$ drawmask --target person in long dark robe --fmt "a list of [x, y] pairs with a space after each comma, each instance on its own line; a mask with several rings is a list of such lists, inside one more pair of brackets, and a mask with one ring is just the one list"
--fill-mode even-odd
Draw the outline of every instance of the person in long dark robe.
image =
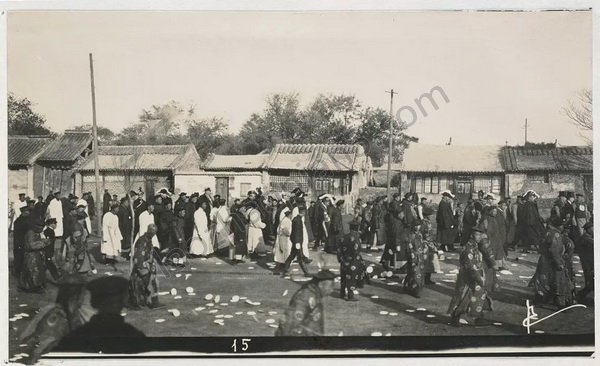
[[207, 203], [204, 210], [206, 214], [208, 222], [209, 228], [211, 223], [210, 218], [210, 212], [213, 206], [213, 201], [212, 192], [210, 188], [206, 188], [203, 194], [199, 196], [197, 203], [199, 208], [203, 202]]
[[393, 199], [389, 204], [386, 216], [386, 226], [387, 236], [386, 243], [380, 262], [385, 270], [389, 272], [391, 269], [396, 267], [396, 256], [400, 251], [404, 227], [402, 220], [402, 210], [399, 193], [393, 193]]
[[171, 240], [171, 244], [175, 247], [184, 250], [186, 246], [185, 231], [185, 218], [186, 210], [185, 206], [180, 206], [178, 211], [176, 211], [171, 232], [172, 239]]
[[182, 191], [179, 195], [178, 199], [176, 200], [174, 204], [173, 209], [175, 212], [179, 212], [182, 208], [185, 208], [185, 206], [188, 201], [187, 193], [183, 192]]
[[129, 282], [129, 293], [130, 307], [137, 309], [144, 306], [151, 308], [156, 308], [161, 307], [158, 297], [158, 281], [156, 269], [157, 265], [156, 260], [156, 256], [152, 242], [153, 237], [156, 233], [157, 229], [156, 225], [150, 224], [143, 235], [139, 237], [134, 246], [132, 254], [132, 269]]
[[468, 240], [470, 240], [471, 236], [472, 228], [478, 224], [480, 218], [479, 215], [480, 213], [475, 207], [473, 199], [469, 199], [463, 215], [463, 220], [461, 238], [461, 246], [464, 246]]
[[505, 269], [504, 262], [504, 246], [506, 238], [506, 223], [504, 217], [499, 211], [497, 206], [489, 206], [485, 211], [484, 220], [486, 227], [486, 233], [490, 242], [492, 253], [494, 254], [495, 260], [500, 269]]
[[306, 278], [310, 275], [303, 259], [303, 253], [302, 246], [307, 244], [307, 235], [304, 220], [306, 213], [306, 208], [303, 206], [299, 206], [298, 215], [292, 219], [292, 229], [290, 239], [292, 246], [290, 254], [284, 263], [283, 272], [283, 276], [289, 275], [289, 271], [291, 263], [296, 258]]
[[57, 224], [57, 220], [53, 218], [46, 220], [46, 225], [43, 231], [43, 236], [46, 240], [47, 244], [44, 248], [44, 254], [46, 266], [52, 277], [56, 282], [61, 278], [61, 273], [56, 265], [54, 261], [54, 245], [56, 237], [54, 229], [56, 228]]
[[141, 195], [137, 192], [132, 190], [129, 194], [130, 199], [133, 210], [134, 218], [134, 229], [133, 231], [134, 235], [134, 239], [138, 234], [140, 229], [139, 222], [139, 217], [147, 208], [147, 204]]
[[309, 224], [310, 232], [309, 234], [311, 237], [309, 241], [313, 241], [314, 242], [316, 240], [317, 232], [318, 227], [316, 221], [316, 203], [315, 201], [311, 201], [307, 210], [307, 215]]
[[241, 205], [232, 207], [231, 214], [230, 230], [233, 234], [234, 243], [235, 249], [235, 259], [233, 263], [243, 262], [248, 252], [247, 243], [246, 227], [248, 223], [244, 206]]
[[317, 233], [314, 244], [313, 249], [317, 251], [319, 247], [326, 242], [329, 234], [328, 231], [330, 223], [330, 218], [328, 213], [328, 209], [330, 206], [330, 197], [323, 197], [317, 201], [316, 205], [315, 214], [315, 218], [317, 226]]
[[44, 228], [44, 223], [37, 219], [31, 218], [28, 221], [28, 228], [25, 234], [24, 247], [24, 254], [23, 263], [19, 279], [19, 288], [24, 291], [40, 293], [43, 292], [46, 284], [46, 277], [45, 275], [46, 269], [44, 253], [44, 247], [49, 244], [47, 240], [42, 239], [41, 234]]
[[488, 295], [486, 288], [486, 273], [484, 265], [496, 271], [497, 267], [492, 257], [486, 254], [487, 252], [486, 248], [485, 227], [482, 225], [477, 225], [471, 232], [471, 236], [465, 245], [459, 259], [459, 273], [457, 277], [454, 294], [452, 298], [447, 312], [451, 317], [451, 322], [452, 326], [485, 324], [483, 310], [492, 310], [491, 300]]
[[325, 252], [329, 254], [337, 254], [338, 240], [340, 240], [343, 235], [343, 231], [342, 216], [341, 208], [344, 203], [344, 200], [338, 200], [335, 205], [331, 211], [331, 222], [329, 228], [329, 233], [325, 247]]
[[18, 278], [20, 274], [22, 268], [24, 256], [25, 236], [29, 228], [29, 223], [28, 223], [31, 212], [27, 206], [20, 207], [20, 216], [14, 221], [13, 232], [13, 267], [14, 273]]
[[528, 286], [533, 287], [535, 292], [534, 299], [534, 304], [554, 304], [560, 309], [571, 305], [575, 303], [575, 284], [572, 259], [574, 249], [574, 245], [570, 238], [564, 233], [564, 229], [565, 221], [559, 217], [555, 217], [548, 224], [547, 231], [544, 238], [539, 245], [540, 256], [538, 262], [535, 273]]
[[515, 240], [513, 246], [517, 247], [524, 251], [529, 247], [526, 240], [526, 213], [524, 207], [526, 200], [523, 194], [518, 197], [517, 203], [513, 207], [513, 211], [516, 218], [516, 223]]
[[525, 251], [527, 252], [538, 247], [544, 239], [545, 233], [544, 224], [539, 212], [536, 200], [539, 196], [533, 191], [528, 191], [525, 196], [526, 200], [525, 204], [519, 209], [523, 211], [523, 221], [524, 236], [523, 238]]
[[70, 215], [73, 217], [71, 232], [71, 241], [73, 248], [73, 263], [72, 272], [75, 273], [84, 274], [95, 273], [96, 271], [89, 251], [87, 238], [89, 234], [86, 227], [85, 222], [87, 215], [83, 212], [72, 211]]
[[442, 195], [442, 199], [439, 204], [436, 218], [439, 241], [444, 251], [453, 251], [454, 247], [455, 231], [457, 224], [452, 208], [451, 203], [453, 196], [450, 192], [444, 192]]
[[121, 241], [121, 256], [126, 259], [129, 259], [132, 241], [132, 235], [131, 237], [134, 221], [133, 223], [133, 219], [130, 204], [128, 198], [124, 197], [121, 201], [117, 215], [119, 222], [119, 229], [123, 238]]
[[505, 252], [506, 257], [508, 257], [508, 252], [509, 248], [513, 247], [513, 244], [515, 240], [516, 232], [516, 225], [515, 216], [516, 216], [513, 212], [513, 205], [511, 197], [507, 197], [504, 202], [506, 223], [506, 229], [507, 235], [506, 239]]
[[167, 240], [169, 225], [163, 217], [166, 211], [162, 196], [158, 195], [154, 197], [154, 220], [157, 227], [157, 232], [156, 236], [158, 239], [161, 249], [164, 248], [164, 244]]
[[424, 279], [424, 245], [420, 231], [422, 222], [419, 218], [414, 223], [414, 224], [409, 233], [409, 242], [406, 249], [407, 253], [407, 274], [403, 281], [403, 285], [405, 292], [417, 298], [420, 298], [420, 294], [425, 284]]
[[168, 248], [169, 249], [177, 247], [177, 242], [172, 242], [175, 237], [173, 234], [174, 226], [176, 218], [172, 210], [171, 203], [167, 203], [164, 210], [161, 215], [159, 219], [159, 231], [162, 231], [163, 238], [163, 242], [160, 242], [161, 247], [161, 251]]
[[425, 207], [422, 212], [423, 218], [421, 226], [421, 232], [423, 244], [423, 255], [424, 267], [423, 269], [425, 285], [432, 285], [436, 283], [430, 279], [433, 273], [437, 273], [441, 271], [438, 250], [438, 245], [435, 240], [436, 238], [436, 230], [433, 229], [433, 225], [431, 222], [431, 217], [433, 214], [433, 210], [429, 207]]
[[578, 292], [577, 297], [579, 303], [584, 302], [588, 294], [594, 290], [594, 240], [593, 223], [589, 222], [584, 225], [585, 231], [579, 240], [576, 246], [576, 251], [579, 255], [583, 272], [585, 284], [583, 288]]
[[365, 271], [365, 265], [360, 254], [360, 240], [358, 235], [356, 235], [359, 231], [353, 231], [353, 233], [344, 235], [337, 249], [337, 257], [340, 264], [340, 297], [349, 301], [358, 301], [358, 299], [355, 295], [355, 290], [362, 286], [363, 278]]
[[96, 214], [95, 201], [93, 196], [91, 192], [87, 192], [84, 196], [84, 198], [88, 205], [88, 210], [90, 219], [94, 219]]
[[35, 203], [33, 211], [31, 211], [31, 214], [36, 216], [43, 220], [47, 219], [45, 218], [48, 205], [48, 201], [44, 200], [43, 196], [39, 196], [37, 202]]
[[107, 189], [105, 189], [102, 202], [103, 208], [103, 215], [107, 213], [110, 209], [111, 204], [110, 204], [112, 200], [112, 196], [111, 195]]

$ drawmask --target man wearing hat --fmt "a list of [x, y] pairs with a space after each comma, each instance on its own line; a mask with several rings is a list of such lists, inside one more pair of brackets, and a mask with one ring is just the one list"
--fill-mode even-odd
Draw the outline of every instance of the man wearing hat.
[[310, 282], [303, 285], [293, 296], [275, 334], [277, 336], [324, 336], [324, 315], [323, 298], [331, 294], [335, 275], [328, 270], [322, 270], [317, 273]]
[[59, 270], [53, 260], [55, 252], [54, 248], [55, 238], [55, 230], [57, 223], [56, 219], [48, 219], [45, 223], [45, 227], [42, 233], [42, 238], [46, 239], [49, 244], [44, 247], [44, 251], [46, 266], [54, 280], [59, 280], [61, 275]]
[[168, 189], [164, 188], [163, 188], [157, 193], [162, 197], [163, 203], [163, 205], [166, 206], [169, 204], [173, 204], [171, 196], [172, 196], [172, 194]]
[[523, 238], [524, 244], [524, 252], [529, 252], [529, 250], [534, 250], [544, 240], [545, 232], [543, 221], [539, 213], [538, 206], [536, 201], [539, 196], [535, 191], [530, 190], [525, 193], [525, 199], [526, 201], [519, 210], [523, 210], [523, 224], [524, 234]]
[[20, 209], [20, 216], [14, 221], [13, 240], [13, 266], [14, 274], [18, 277], [21, 271], [24, 255], [25, 236], [28, 229], [28, 222], [30, 214], [30, 209], [26, 206], [22, 206]]
[[29, 292], [42, 293], [46, 284], [46, 278], [45, 274], [46, 270], [44, 253], [43, 250], [49, 244], [47, 240], [43, 239], [41, 235], [44, 228], [44, 223], [41, 219], [30, 216], [27, 221], [28, 225], [25, 235], [23, 247], [24, 254], [19, 280], [19, 289]]
[[175, 202], [174, 206], [174, 210], [176, 213], [180, 211], [182, 208], [184, 209], [187, 202], [188, 202], [187, 193], [185, 192], [180, 192], [178, 199]]
[[572, 259], [574, 248], [574, 244], [564, 232], [565, 220], [559, 217], [555, 217], [548, 222], [545, 236], [539, 245], [539, 251], [540, 255], [535, 273], [528, 286], [535, 288], [534, 304], [554, 304], [560, 309], [571, 305], [575, 303], [575, 284]]
[[583, 226], [584, 231], [576, 244], [576, 251], [580, 257], [585, 283], [585, 287], [578, 292], [578, 302], [583, 302], [588, 294], [594, 290], [594, 250], [593, 223], [590, 221]]
[[103, 206], [103, 215], [107, 213], [110, 209], [110, 202], [112, 201], [112, 197], [107, 188], [106, 190], [105, 188], [102, 202]]
[[[134, 240], [134, 244], [138, 239], [139, 237], [145, 234], [147, 229], [150, 224], [155, 224], [154, 211], [154, 203], [149, 201], [146, 205], [146, 210], [140, 213], [139, 218], [139, 226], [140, 228]], [[156, 248], [160, 248], [160, 244], [156, 235], [153, 235], [151, 240], [154, 247]]]
[[454, 240], [456, 237], [456, 231], [455, 229], [457, 225], [456, 219], [453, 213], [452, 204], [452, 200], [455, 196], [450, 192], [445, 190], [442, 194], [442, 198], [439, 204], [436, 218], [439, 241], [441, 244], [444, 251], [454, 251]]
[[565, 215], [565, 206], [567, 203], [567, 197], [566, 192], [560, 190], [557, 200], [555, 201], [551, 210], [551, 214], [550, 219], [554, 219], [556, 217], [561, 217], [565, 218], [564, 213]]
[[121, 312], [126, 303], [128, 286], [129, 282], [125, 278], [117, 276], [103, 276], [88, 283], [87, 287], [91, 294], [91, 305], [97, 310], [97, 314], [91, 317], [89, 322], [76, 329], [64, 338], [58, 346], [57, 351], [70, 352], [79, 351], [112, 353], [111, 349], [103, 347], [103, 340], [119, 338], [124, 340], [117, 347], [121, 349], [131, 351], [133, 344], [127, 343], [129, 339], [133, 339], [145, 337], [144, 333], [124, 321]]
[[486, 279], [485, 266], [497, 270], [498, 268], [491, 256], [487, 255], [488, 251], [485, 247], [487, 243], [484, 224], [480, 222], [477, 226], [472, 228], [471, 236], [460, 255], [459, 262], [459, 271], [455, 287], [455, 291], [448, 309], [448, 313], [451, 317], [451, 324], [455, 326], [466, 325], [487, 325], [487, 323], [483, 318], [483, 312], [484, 308], [491, 308], [491, 303], [486, 290]]
[[309, 276], [309, 273], [305, 265], [305, 261], [303, 259], [303, 247], [307, 245], [308, 241], [308, 236], [304, 220], [306, 213], [306, 206], [299, 206], [299, 215], [292, 219], [292, 224], [290, 240], [292, 245], [290, 253], [285, 262], [283, 272], [284, 276], [289, 274], [289, 269], [292, 261], [296, 258], [305, 276]]

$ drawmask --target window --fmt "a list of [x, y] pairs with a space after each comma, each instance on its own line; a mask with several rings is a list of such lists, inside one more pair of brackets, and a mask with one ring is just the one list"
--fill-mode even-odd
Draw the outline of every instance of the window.
[[244, 197], [248, 194], [246, 193], [251, 190], [251, 183], [240, 183], [240, 197]]
[[413, 178], [414, 184], [414, 193], [439, 193], [440, 189], [440, 180], [437, 176], [435, 177], [419, 177]]
[[484, 192], [489, 193], [500, 194], [501, 192], [502, 180], [500, 176], [480, 176], [474, 178], [474, 188], [475, 192], [479, 192], [480, 190]]
[[447, 178], [448, 177], [443, 176], [439, 178], [439, 192], [446, 191], [444, 190], [449, 190], [449, 182]]
[[541, 174], [527, 174], [527, 179], [532, 183], [549, 183], [549, 176], [547, 173], [543, 173]]

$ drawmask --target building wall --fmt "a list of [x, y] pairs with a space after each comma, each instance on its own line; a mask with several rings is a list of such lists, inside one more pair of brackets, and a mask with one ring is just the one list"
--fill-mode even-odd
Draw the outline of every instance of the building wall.
[[229, 200], [231, 203], [233, 199], [246, 197], [248, 190], [255, 189], [264, 186], [263, 181], [263, 175], [260, 171], [252, 172], [220, 172], [200, 172], [194, 173], [182, 172], [176, 173], [174, 177], [175, 183], [175, 193], [185, 192], [189, 194], [194, 192], [198, 192], [202, 194], [205, 188], [210, 188], [214, 195], [216, 191], [216, 178], [221, 177], [227, 177], [229, 181]]
[[[150, 197], [161, 188], [165, 187], [172, 190], [171, 184], [172, 180], [170, 172], [138, 172], [130, 174], [121, 172], [100, 172], [100, 194], [103, 195], [106, 188], [111, 195], [115, 194], [121, 197], [125, 195], [131, 190], [137, 191], [140, 187], [146, 194], [146, 198]], [[91, 192], [96, 202], [100, 202], [102, 197], [96, 197], [96, 190], [95, 177], [94, 173], [85, 172], [77, 176], [75, 194], [81, 196], [82, 192]], [[148, 191], [153, 186], [153, 192]]]
[[41, 196], [45, 197], [52, 192], [59, 191], [64, 195], [75, 193], [76, 188], [75, 185], [75, 175], [72, 170], [66, 169], [61, 169], [41, 166], [36, 164], [34, 167], [34, 189], [36, 196], [42, 195]]

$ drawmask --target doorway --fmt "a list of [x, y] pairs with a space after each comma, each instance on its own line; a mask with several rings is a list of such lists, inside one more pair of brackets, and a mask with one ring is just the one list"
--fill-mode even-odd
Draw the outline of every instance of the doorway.
[[216, 180], [215, 194], [220, 196], [221, 198], [225, 200], [227, 205], [229, 205], [229, 178], [227, 177], [217, 177]]
[[464, 203], [468, 201], [472, 196], [473, 183], [472, 180], [460, 179], [458, 181], [457, 179], [455, 186], [456, 191], [455, 193], [456, 197], [459, 202]]

